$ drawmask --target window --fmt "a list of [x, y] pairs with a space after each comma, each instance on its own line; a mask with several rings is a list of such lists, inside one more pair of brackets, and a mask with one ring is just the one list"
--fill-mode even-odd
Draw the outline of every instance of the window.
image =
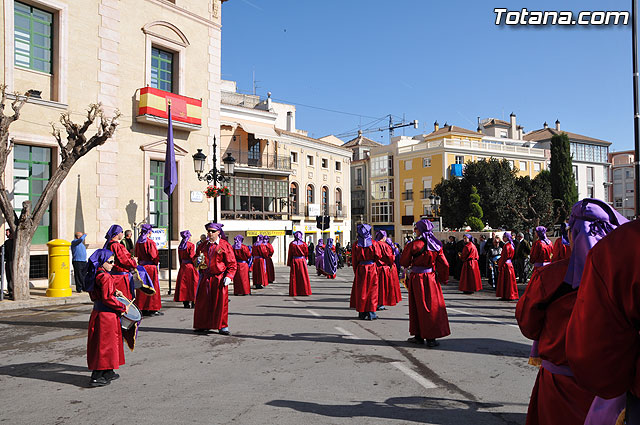
[[329, 197], [328, 193], [329, 191], [327, 187], [323, 185], [321, 192], [321, 199], [322, 205], [321, 203], [323, 215], [324, 214], [328, 214], [328, 209]]
[[372, 215], [372, 222], [378, 222], [387, 223], [393, 221], [393, 203], [373, 203], [371, 207]]
[[371, 195], [372, 199], [376, 200], [385, 199], [393, 199], [393, 180], [381, 180], [379, 181], [375, 181], [372, 183], [371, 190], [372, 190]]
[[149, 194], [150, 208], [150, 224], [155, 227], [168, 229], [168, 225], [170, 201], [164, 190], [164, 161], [160, 161], [150, 160], [150, 190]]
[[587, 182], [589, 183], [593, 183], [594, 181], [594, 167], [586, 167], [587, 175]]
[[501, 130], [500, 133], [500, 137], [503, 138], [508, 138], [508, 132], [505, 130]]
[[310, 155], [307, 155], [307, 166], [314, 166], [314, 157]]
[[614, 201], [616, 209], [617, 208], [622, 208], [623, 204], [623, 202], [622, 198], [616, 198]]
[[[613, 172], [613, 179], [616, 180], [621, 180], [622, 178], [623, 170], [621, 169], [615, 169]], [[628, 171], [627, 172], [628, 174]], [[628, 179], [628, 176], [627, 177]]]
[[356, 171], [356, 176], [355, 185], [358, 186], [362, 186], [362, 168], [357, 168]]
[[455, 164], [464, 164], [464, 156], [455, 156]]
[[[33, 208], [40, 197], [45, 187], [49, 180], [51, 171], [51, 148], [46, 148], [33, 146], [14, 144], [14, 191], [13, 206], [16, 213], [20, 212], [24, 201], [30, 200]], [[45, 213], [36, 231], [32, 240], [32, 244], [44, 244], [51, 240], [51, 213], [49, 207]]]
[[635, 170], [631, 170], [627, 169], [626, 171], [625, 169], [625, 178], [628, 179], [633, 179], [634, 171]]
[[261, 144], [259, 139], [256, 139], [252, 133], [249, 133], [248, 138], [248, 165], [253, 166], [261, 166]]
[[337, 171], [341, 171], [341, 162], [339, 161], [335, 161], [335, 170]]
[[541, 163], [535, 162], [534, 165], [534, 172], [540, 172], [541, 170]]
[[342, 192], [340, 188], [336, 188], [335, 193], [335, 199], [336, 207], [338, 211], [342, 211]]
[[593, 186], [588, 186], [587, 189], [588, 197], [590, 198], [594, 198], [595, 193], [594, 188]]
[[326, 158], [322, 158], [321, 163], [321, 167], [326, 169], [327, 167], [328, 169], [328, 160]]
[[404, 166], [405, 170], [411, 170], [412, 168], [412, 160], [407, 160], [405, 161], [404, 162]]
[[383, 156], [379, 156], [371, 159], [371, 177], [388, 176], [393, 176], [393, 156], [389, 155], [385, 155]]
[[173, 65], [174, 61], [173, 57], [173, 53], [153, 47], [152, 46], [151, 59], [151, 75], [150, 86], [162, 90], [169, 92], [173, 92], [174, 87], [173, 78]]
[[405, 215], [408, 216], [413, 216], [413, 205], [411, 204], [405, 206]]
[[52, 72], [52, 61], [53, 37], [52, 32], [53, 14], [17, 1], [14, 4], [14, 41], [15, 49], [14, 62], [16, 66], [22, 67], [51, 74]]
[[298, 161], [298, 153], [296, 152], [291, 152], [291, 162], [293, 163], [297, 163]]
[[313, 204], [314, 202], [314, 189], [313, 185], [307, 185], [307, 190], [306, 188], [307, 193], [306, 198], [307, 196], [307, 204]]
[[528, 167], [528, 163], [525, 161], [519, 161], [520, 172], [521, 171], [527, 171]]
[[422, 163], [423, 161], [423, 168], [430, 167], [431, 167], [431, 157], [424, 157]]
[[573, 172], [576, 184], [577, 184], [579, 180], [578, 177], [578, 167], [575, 165], [573, 165]]
[[296, 183], [292, 182], [290, 185], [290, 193], [289, 197], [290, 201], [290, 212], [293, 214], [297, 214], [299, 213], [298, 202], [298, 186]]

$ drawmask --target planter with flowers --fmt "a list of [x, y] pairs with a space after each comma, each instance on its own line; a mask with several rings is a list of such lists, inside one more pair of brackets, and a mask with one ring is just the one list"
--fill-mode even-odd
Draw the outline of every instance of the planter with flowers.
[[208, 198], [215, 198], [219, 196], [231, 196], [231, 192], [229, 188], [226, 186], [220, 187], [212, 185], [211, 186], [210, 184], [204, 192], [204, 193], [207, 197]]

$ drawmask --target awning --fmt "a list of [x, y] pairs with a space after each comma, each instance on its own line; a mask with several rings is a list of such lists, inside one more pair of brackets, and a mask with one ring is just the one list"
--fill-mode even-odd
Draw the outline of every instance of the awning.
[[279, 138], [273, 127], [261, 126], [253, 124], [243, 123], [237, 123], [238, 126], [248, 133], [254, 134], [254, 137], [258, 139], [264, 139], [268, 140], [277, 141]]

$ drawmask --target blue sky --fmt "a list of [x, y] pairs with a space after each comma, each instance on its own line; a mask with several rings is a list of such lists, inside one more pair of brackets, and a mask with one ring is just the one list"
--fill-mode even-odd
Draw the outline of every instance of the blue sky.
[[[551, 125], [559, 118], [562, 129], [613, 142], [612, 150], [633, 149], [633, 128], [631, 26], [585, 27], [518, 27], [496, 26], [494, 8], [544, 10], [631, 10], [631, 1], [524, 1], [344, 0], [229, 0], [222, 7], [222, 78], [237, 81], [239, 92], [252, 93], [254, 72], [258, 81], [256, 93], [264, 96], [270, 91], [274, 100], [297, 104], [296, 125], [314, 137], [335, 134], [355, 133], [358, 128], [385, 127], [391, 113], [395, 122], [418, 119], [420, 129], [407, 128], [404, 133], [409, 136], [431, 131], [435, 120], [475, 130], [478, 116], [507, 119], [512, 111], [526, 131], [539, 129], [546, 120]], [[387, 144], [388, 131], [366, 134], [374, 140]]]

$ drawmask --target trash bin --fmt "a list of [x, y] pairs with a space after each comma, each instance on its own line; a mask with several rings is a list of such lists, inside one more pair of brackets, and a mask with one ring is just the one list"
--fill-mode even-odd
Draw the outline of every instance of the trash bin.
[[47, 242], [48, 250], [49, 271], [48, 288], [45, 295], [48, 297], [65, 297], [73, 295], [70, 285], [70, 242], [60, 239], [55, 239]]

